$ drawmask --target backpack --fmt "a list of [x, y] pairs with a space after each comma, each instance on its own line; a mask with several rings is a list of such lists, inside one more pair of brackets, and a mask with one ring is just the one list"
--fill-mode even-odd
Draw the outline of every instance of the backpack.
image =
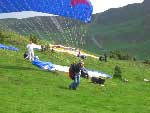
[[69, 68], [69, 75], [70, 79], [74, 80], [75, 72], [74, 73], [75, 64], [71, 64]]
[[26, 51], [23, 56], [25, 58], [23, 59], [28, 59], [28, 52]]
[[75, 74], [80, 72], [80, 68], [79, 63], [77, 64], [74, 63], [70, 65], [69, 72], [69, 76], [73, 81], [74, 79]]

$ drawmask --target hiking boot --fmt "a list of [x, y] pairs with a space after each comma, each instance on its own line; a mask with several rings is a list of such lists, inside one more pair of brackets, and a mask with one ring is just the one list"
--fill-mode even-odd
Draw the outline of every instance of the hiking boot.
[[69, 88], [71, 91], [72, 88], [69, 84]]
[[74, 90], [76, 90], [76, 88], [71, 88]]

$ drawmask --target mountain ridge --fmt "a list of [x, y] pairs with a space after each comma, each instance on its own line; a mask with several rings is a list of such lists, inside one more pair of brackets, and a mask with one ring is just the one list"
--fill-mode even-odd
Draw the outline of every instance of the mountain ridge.
[[87, 24], [82, 23], [82, 22], [62, 17], [34, 17], [23, 19], [6, 19], [0, 20], [0, 27], [5, 29], [9, 29], [20, 33], [24, 35], [35, 34], [39, 37], [43, 39], [52, 40], [56, 43], [71, 45], [75, 47], [81, 47], [83, 48], [99, 54], [100, 53], [104, 50], [105, 51], [117, 50], [126, 51], [135, 55], [143, 57], [144, 56], [150, 56], [150, 54], [148, 51], [150, 39], [147, 37], [150, 37], [150, 32], [149, 34], [150, 27], [150, 23], [149, 21], [150, 17], [150, 13], [149, 0], [146, 0], [142, 3], [140, 3], [130, 4], [126, 6], [120, 8], [116, 8], [110, 9], [102, 13], [96, 14], [93, 15], [93, 19], [91, 23]]

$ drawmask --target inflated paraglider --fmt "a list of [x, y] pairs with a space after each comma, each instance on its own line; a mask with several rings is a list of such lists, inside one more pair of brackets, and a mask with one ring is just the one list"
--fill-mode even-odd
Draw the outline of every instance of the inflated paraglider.
[[63, 16], [72, 18], [80, 20], [87, 23], [91, 21], [91, 16], [93, 9], [91, 2], [88, 0], [0, 0], [0, 13], [18, 12], [23, 11], [33, 11], [47, 13]]

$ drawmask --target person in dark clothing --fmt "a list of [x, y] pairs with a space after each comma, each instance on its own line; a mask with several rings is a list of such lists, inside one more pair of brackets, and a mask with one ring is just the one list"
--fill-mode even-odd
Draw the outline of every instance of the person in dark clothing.
[[105, 52], [104, 57], [104, 61], [107, 62], [107, 54]]
[[105, 52], [105, 54], [100, 56], [99, 59], [100, 61], [104, 61], [107, 62], [107, 54]]
[[69, 74], [70, 78], [74, 81], [69, 85], [69, 89], [77, 90], [75, 89], [79, 86], [80, 82], [80, 73], [84, 65], [84, 63], [82, 62], [80, 62], [76, 64], [71, 64], [71, 65], [69, 69]]
[[78, 57], [80, 57], [81, 53], [79, 48], [79, 50], [77, 56]]
[[80, 55], [81, 60], [82, 59], [86, 59], [86, 56], [84, 55]]

